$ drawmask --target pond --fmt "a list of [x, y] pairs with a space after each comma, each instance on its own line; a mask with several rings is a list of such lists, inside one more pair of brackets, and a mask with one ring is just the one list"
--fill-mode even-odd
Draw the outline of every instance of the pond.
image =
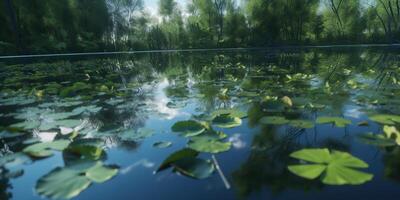
[[66, 57], [8, 60], [0, 60], [0, 199], [173, 199], [337, 199], [339, 195], [343, 199], [365, 198], [370, 199], [398, 199], [400, 192], [400, 56], [398, 49], [388, 48], [353, 48], [277, 49], [246, 51], [185, 52], [153, 53], [89, 57]]

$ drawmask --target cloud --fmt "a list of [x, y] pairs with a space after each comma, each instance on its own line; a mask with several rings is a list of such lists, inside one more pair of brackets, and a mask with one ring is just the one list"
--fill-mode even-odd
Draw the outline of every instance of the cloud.
[[133, 169], [139, 166], [141, 166], [145, 168], [153, 168], [155, 165], [156, 164], [146, 159], [142, 159], [138, 161], [120, 170], [121, 174], [126, 174], [128, 173]]

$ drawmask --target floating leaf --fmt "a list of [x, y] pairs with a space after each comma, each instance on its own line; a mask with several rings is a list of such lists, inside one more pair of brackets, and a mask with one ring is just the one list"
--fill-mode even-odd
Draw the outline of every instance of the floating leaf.
[[26, 163], [30, 161], [30, 158], [26, 155], [22, 153], [14, 153], [12, 154], [7, 154], [3, 156], [0, 157], [0, 167], [6, 166], [7, 168], [10, 167], [18, 166], [18, 165]]
[[57, 128], [60, 127], [66, 127], [71, 128], [79, 126], [82, 122], [81, 120], [69, 119], [65, 119], [67, 120], [62, 120], [51, 122], [46, 123], [42, 123], [39, 127], [39, 130], [44, 131]]
[[283, 125], [288, 123], [290, 121], [288, 120], [283, 117], [271, 116], [267, 116], [269, 117], [262, 117], [259, 122], [263, 124], [270, 125]]
[[188, 148], [184, 148], [186, 149], [183, 149], [173, 153], [165, 159], [156, 171], [158, 172], [168, 168], [172, 165], [171, 164], [182, 159], [190, 157], [197, 157], [198, 154], [200, 154], [196, 151]]
[[80, 194], [84, 190], [88, 188], [92, 182], [102, 183], [108, 180], [117, 174], [118, 169], [105, 166], [100, 162], [94, 163], [82, 163], [69, 166], [62, 168], [58, 167], [39, 179], [35, 187], [38, 194], [39, 194], [52, 199], [70, 199]]
[[359, 136], [359, 140], [364, 143], [366, 144], [380, 146], [384, 147], [389, 146], [395, 146], [396, 144], [396, 142], [392, 139], [388, 138], [381, 134], [366, 133]]
[[84, 159], [97, 160], [101, 157], [103, 153], [103, 149], [100, 148], [96, 146], [86, 145], [70, 145], [69, 147], [65, 149], [65, 152], [68, 153], [78, 156], [79, 156], [80, 159]]
[[118, 173], [118, 169], [114, 168], [106, 167], [102, 165], [102, 164], [98, 162], [95, 166], [91, 168], [86, 172], [86, 176], [91, 180], [94, 182], [98, 183], [102, 183], [105, 182], [113, 177]]
[[231, 147], [232, 143], [228, 142], [221, 142], [221, 141], [205, 137], [202, 137], [201, 136], [192, 138], [191, 139], [188, 144], [188, 147], [195, 150], [200, 152], [213, 153], [218, 153], [228, 151]]
[[8, 138], [13, 138], [22, 136], [26, 134], [27, 133], [21, 132], [23, 131], [17, 128], [10, 128], [4, 129], [0, 127], [0, 137], [1, 139]]
[[357, 124], [359, 126], [369, 126], [369, 122], [367, 121], [362, 121]]
[[96, 113], [98, 112], [103, 108], [99, 107], [98, 107], [94, 105], [89, 105], [91, 106], [84, 106], [76, 108], [72, 111], [73, 114], [78, 115], [85, 113]]
[[187, 120], [189, 121], [181, 121], [174, 124], [171, 129], [172, 129], [173, 132], [179, 132], [185, 137], [190, 137], [198, 135], [204, 132], [205, 131], [205, 127], [201, 123], [191, 120]]
[[84, 190], [90, 186], [91, 182], [86, 176], [82, 175], [80, 171], [68, 169], [69, 168], [57, 168], [39, 179], [36, 186], [36, 190], [38, 194], [48, 197], [52, 199], [70, 199], [80, 194]]
[[242, 121], [240, 118], [231, 116], [230, 114], [223, 114], [216, 116], [212, 121], [213, 124], [221, 128], [231, 128], [236, 127], [241, 125]]
[[336, 125], [334, 126], [341, 127], [345, 127], [347, 125], [351, 124], [351, 120], [346, 119], [339, 117], [318, 117], [316, 121], [319, 124], [326, 124], [331, 123]]
[[37, 128], [40, 126], [40, 122], [38, 121], [29, 121], [31, 120], [22, 122], [14, 124], [13, 124], [9, 127], [22, 128], [26, 130], [29, 130]]
[[204, 179], [208, 177], [213, 173], [215, 169], [213, 163], [210, 161], [192, 157], [190, 158], [185, 158], [180, 160], [176, 162], [172, 165], [176, 168], [174, 169], [184, 175], [197, 179]]
[[291, 157], [296, 158], [303, 161], [310, 162], [309, 164], [292, 165], [288, 166], [289, 171], [301, 177], [308, 179], [314, 179], [318, 177], [321, 177], [323, 183], [330, 185], [343, 185], [347, 184], [356, 185], [362, 184], [372, 179], [374, 175], [365, 172], [357, 171], [356, 168], [367, 168], [368, 164], [361, 160], [353, 156], [348, 153], [339, 151], [333, 151], [331, 152], [327, 149], [305, 149], [295, 152], [290, 155]]
[[172, 144], [172, 142], [168, 142], [162, 141], [161, 142], [157, 142], [153, 144], [153, 147], [162, 148], [167, 148], [171, 146]]
[[68, 146], [70, 143], [70, 141], [66, 140], [57, 140], [59, 141], [49, 142], [39, 143], [31, 145], [23, 149], [23, 152], [31, 156], [36, 157], [48, 157], [52, 155], [53, 155], [52, 149], [53, 150], [61, 151], [63, 150], [68, 147]]
[[370, 117], [370, 120], [377, 122], [381, 124], [391, 125], [395, 125], [396, 123], [400, 123], [400, 116], [396, 115], [382, 114], [377, 114], [379, 115], [374, 115]]
[[290, 125], [294, 127], [307, 129], [312, 128], [315, 126], [313, 122], [312, 121], [304, 120], [292, 120], [289, 122], [289, 126]]
[[212, 112], [212, 116], [217, 117], [215, 116], [226, 114], [228, 114], [233, 117], [243, 118], [247, 117], [247, 113], [240, 110], [236, 108], [232, 108], [228, 109], [219, 109]]
[[227, 136], [228, 135], [220, 131], [208, 130], [205, 131], [205, 132], [200, 135], [192, 137], [191, 139], [202, 138], [206, 138], [212, 140], [214, 140], [225, 139]]

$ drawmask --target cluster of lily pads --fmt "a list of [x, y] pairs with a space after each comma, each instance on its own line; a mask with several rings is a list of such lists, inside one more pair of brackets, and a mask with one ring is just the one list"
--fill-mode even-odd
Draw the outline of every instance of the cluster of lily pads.
[[[42, 132], [36, 131], [34, 134], [35, 136], [30, 139], [24, 140], [24, 146], [20, 153], [7, 154], [1, 158], [0, 166], [6, 166], [23, 164], [31, 160], [36, 160], [46, 158], [51, 156], [56, 152], [61, 152], [63, 156], [66, 166], [64, 167], [58, 167], [42, 177], [38, 181], [35, 188], [37, 193], [46, 197], [54, 199], [69, 199], [78, 195], [93, 183], [102, 183], [110, 179], [116, 175], [118, 171], [118, 167], [105, 165], [101, 160], [105, 157], [105, 152], [103, 149], [104, 141], [100, 139], [84, 139], [78, 132], [83, 128], [83, 124], [74, 128], [60, 127], [60, 130], [56, 132]], [[11, 137], [22, 137], [25, 135], [15, 135], [11, 132], [17, 130], [11, 129], [6, 129], [1, 132], [2, 138], [6, 136]]]
[[[302, 149], [304, 150], [297, 151], [290, 154], [291, 157], [300, 160], [301, 164], [288, 166], [289, 171], [301, 177], [308, 179], [315, 179], [319, 177], [324, 184], [335, 185], [341, 185], [348, 184], [355, 185], [362, 184], [373, 179], [373, 175], [372, 174], [356, 170], [362, 168], [368, 168], [368, 164], [361, 160], [345, 152], [337, 151], [330, 151], [327, 149]], [[397, 127], [400, 123], [400, 116], [387, 114], [378, 114], [370, 117], [370, 120], [374, 121], [383, 125], [383, 134], [375, 134], [371, 133], [361, 134], [358, 138], [364, 143], [381, 147], [391, 147], [400, 145], [400, 132]], [[321, 120], [325, 121], [331, 122], [331, 120]]]
[[158, 172], [170, 167], [173, 167], [175, 172], [176, 171], [191, 178], [200, 179], [206, 178], [212, 174], [215, 169], [215, 164], [210, 160], [206, 160], [196, 157], [201, 153], [217, 154], [218, 153], [225, 152], [231, 149], [232, 143], [223, 141], [227, 136], [226, 134], [220, 131], [215, 131], [213, 126], [226, 129], [236, 127], [242, 125], [242, 118], [246, 117], [246, 113], [240, 111], [235, 109], [221, 109], [215, 111], [209, 116], [196, 116], [197, 119], [176, 122], [171, 128], [172, 131], [183, 137], [188, 138], [187, 147], [170, 155], [160, 166], [157, 171]]

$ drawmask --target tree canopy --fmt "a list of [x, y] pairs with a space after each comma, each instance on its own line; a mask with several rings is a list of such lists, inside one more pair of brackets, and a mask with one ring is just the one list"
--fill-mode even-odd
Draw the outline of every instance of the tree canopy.
[[2, 0], [0, 4], [0, 27], [0, 55], [36, 53], [84, 52], [93, 51], [165, 49], [233, 47], [261, 47], [273, 45], [314, 44], [347, 44], [370, 43], [397, 43], [400, 38], [400, 0], [291, 0], [250, 0], [246, 1], [230, 0], [190, 0], [187, 7], [183, 7], [174, 0], [159, 0], [159, 8], [156, 15], [150, 13], [145, 8], [143, 0], [49, 0], [45, 1], [35, 0], [26, 1], [20, 0]]

